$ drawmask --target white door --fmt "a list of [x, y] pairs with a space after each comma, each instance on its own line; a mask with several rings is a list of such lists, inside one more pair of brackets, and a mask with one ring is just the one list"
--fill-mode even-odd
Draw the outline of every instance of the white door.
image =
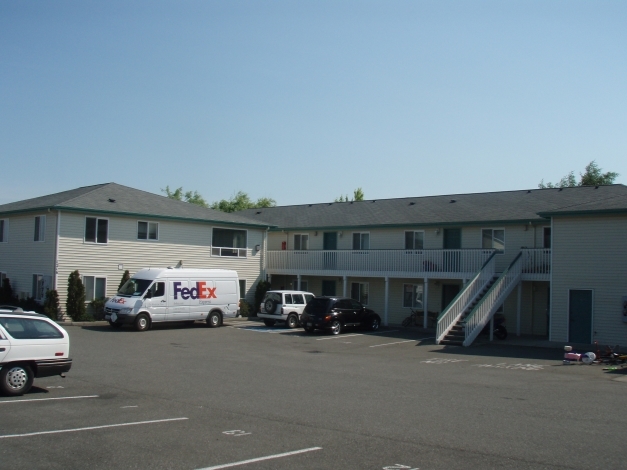
[[2, 362], [4, 358], [8, 353], [11, 347], [11, 345], [8, 339], [5, 330], [4, 332], [0, 326], [0, 363]]

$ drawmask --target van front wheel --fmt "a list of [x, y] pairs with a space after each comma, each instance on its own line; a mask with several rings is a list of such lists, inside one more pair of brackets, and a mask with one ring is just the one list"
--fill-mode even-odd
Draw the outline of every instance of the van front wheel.
[[150, 321], [149, 317], [145, 314], [138, 314], [135, 320], [135, 329], [138, 331], [142, 332], [148, 330], [150, 327]]
[[207, 323], [209, 327], [214, 328], [220, 326], [221, 322], [221, 318], [220, 314], [216, 312], [211, 312], [213, 313], [210, 313], [207, 319]]

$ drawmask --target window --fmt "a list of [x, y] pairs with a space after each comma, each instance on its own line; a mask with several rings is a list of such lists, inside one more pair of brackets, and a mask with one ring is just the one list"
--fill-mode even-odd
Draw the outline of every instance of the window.
[[423, 284], [404, 284], [403, 289], [403, 307], [408, 308], [414, 308], [419, 310], [423, 309]]
[[297, 278], [293, 281], [292, 285], [295, 290], [308, 291], [308, 281], [302, 280], [301, 278], [300, 284], [299, 286], [298, 279]]
[[295, 234], [294, 237], [294, 250], [307, 250], [309, 249], [308, 244], [309, 235], [307, 234]]
[[351, 298], [357, 300], [364, 305], [368, 305], [369, 289], [369, 283], [351, 283]]
[[158, 240], [158, 223], [152, 222], [144, 222], [138, 221], [138, 231], [137, 238], [140, 240]]
[[106, 277], [87, 276], [83, 276], [83, 283], [85, 287], [85, 297], [86, 303], [95, 299], [101, 299], [105, 298], [106, 294]]
[[240, 299], [245, 299], [246, 295], [246, 280], [240, 279], [239, 280]]
[[303, 305], [306, 303], [302, 294], [292, 294], [292, 297], [293, 305]]
[[353, 234], [353, 250], [369, 250], [369, 233], [361, 233], [357, 232]]
[[108, 220], [106, 219], [88, 217], [86, 218], [85, 233], [85, 242], [104, 244], [108, 243]]
[[41, 242], [45, 241], [45, 232], [46, 220], [46, 216], [36, 216], [35, 218], [34, 237], [34, 241]]
[[4, 243], [8, 241], [8, 219], [0, 219], [0, 243]]
[[551, 249], [551, 227], [544, 227], [543, 230], [543, 248]]
[[405, 231], [405, 250], [422, 250], [424, 246], [424, 231]]
[[502, 254], [504, 251], [504, 229], [482, 229], [482, 249], [495, 249], [497, 252]]
[[11, 336], [16, 339], [48, 339], [63, 338], [63, 333], [49, 322], [42, 320], [23, 318], [15, 318], [7, 317], [5, 318], [0, 318], [0, 323]]
[[247, 244], [247, 232], [243, 230], [225, 229], [219, 228], [213, 228], [212, 255], [217, 256], [240, 257], [245, 258], [247, 252], [246, 248]]
[[158, 297], [163, 297], [165, 294], [165, 282], [156, 282], [152, 285], [151, 285], [147, 292], [147, 296], [149, 292], [149, 298]]
[[32, 285], [32, 291], [31, 291], [33, 299], [37, 301], [41, 301], [44, 299], [45, 291], [44, 280], [44, 276], [39, 274], [33, 274]]

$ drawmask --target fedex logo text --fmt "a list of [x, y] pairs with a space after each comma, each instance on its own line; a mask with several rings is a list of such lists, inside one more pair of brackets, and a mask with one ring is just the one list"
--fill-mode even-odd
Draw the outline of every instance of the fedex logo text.
[[174, 290], [174, 300], [178, 299], [178, 295], [180, 294], [181, 298], [185, 300], [190, 299], [206, 299], [217, 298], [215, 292], [216, 288], [207, 287], [205, 282], [198, 281], [200, 282], [196, 282], [196, 287], [188, 288], [185, 287], [181, 288], [181, 282], [173, 282]]

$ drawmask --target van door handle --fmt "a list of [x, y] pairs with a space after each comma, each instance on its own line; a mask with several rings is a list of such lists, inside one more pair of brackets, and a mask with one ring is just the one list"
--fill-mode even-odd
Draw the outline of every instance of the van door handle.
[[6, 349], [7, 348], [0, 348], [0, 352], [4, 352]]

